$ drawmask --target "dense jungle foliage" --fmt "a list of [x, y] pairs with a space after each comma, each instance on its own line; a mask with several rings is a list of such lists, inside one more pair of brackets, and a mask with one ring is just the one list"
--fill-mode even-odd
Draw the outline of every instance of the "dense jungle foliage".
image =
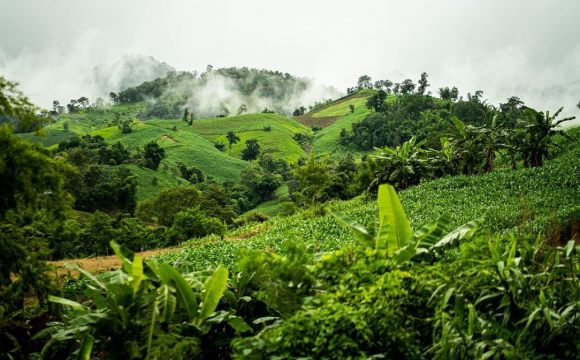
[[[307, 155], [292, 161], [263, 146], [264, 140], [240, 137], [241, 131], [223, 131], [218, 117], [197, 126], [206, 133], [214, 124], [224, 138], [213, 143], [191, 132], [197, 151], [178, 159], [206, 156], [206, 163], [233, 156], [244, 159], [237, 178], [218, 180], [200, 167], [175, 159], [174, 150], [182, 138], [174, 134], [194, 130], [197, 112], [184, 108], [187, 98], [170, 98], [176, 112], [166, 116], [176, 120], [153, 120], [152, 125], [141, 124], [130, 115], [113, 115], [114, 126], [70, 134], [48, 149], [14, 134], [15, 130], [45, 132], [70, 110], [40, 111], [17, 89], [17, 84], [0, 77], [0, 229], [0, 359], [162, 359], [172, 357], [182, 359], [373, 359], [579, 359], [580, 248], [577, 244], [580, 226], [580, 130], [559, 127], [573, 118], [560, 118], [561, 112], [535, 111], [514, 96], [496, 108], [482, 99], [482, 91], [461, 99], [456, 88], [441, 88], [437, 100], [428, 91], [427, 73], [415, 85], [410, 79], [396, 84], [388, 80], [375, 82], [363, 75], [345, 98], [315, 105], [311, 113], [363, 115], [339, 141], [368, 153], [360, 159], [352, 152], [336, 158], [317, 157], [310, 147], [320, 130], [272, 120], [278, 116], [260, 117], [258, 133], [298, 129], [292, 139]], [[193, 84], [211, 81], [215, 73], [233, 80], [237, 91], [285, 101], [302, 80], [279, 73], [234, 68], [215, 70], [208, 68], [202, 75], [175, 73], [110, 96], [121, 107], [153, 97], [162, 101], [184, 79]], [[46, 260], [113, 255], [121, 265], [93, 273], [73, 263], [65, 270]], [[104, 108], [80, 98], [71, 109], [75, 116]], [[154, 257], [142, 256], [140, 250], [181, 247]], [[278, 209], [272, 217], [258, 211], [272, 205]], [[139, 197], [140, 187], [151, 189], [146, 198]], [[232, 147], [239, 143], [244, 149], [232, 155]], [[145, 132], [155, 133], [153, 137], [134, 137]], [[304, 106], [295, 116], [308, 116]], [[219, 115], [228, 116], [225, 104]], [[150, 103], [138, 111], [151, 111]], [[289, 84], [272, 87], [272, 81]], [[240, 114], [252, 108], [239, 106]], [[91, 125], [73, 124], [77, 129]]]

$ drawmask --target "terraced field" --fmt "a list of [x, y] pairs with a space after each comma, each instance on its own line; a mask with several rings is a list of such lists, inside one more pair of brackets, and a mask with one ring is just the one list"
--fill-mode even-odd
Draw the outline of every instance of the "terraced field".
[[[237, 144], [232, 147], [231, 156], [239, 159], [241, 155], [241, 151], [245, 148], [245, 141], [251, 139], [257, 139], [262, 151], [270, 150], [275, 158], [282, 158], [290, 162], [296, 161], [297, 159], [306, 155], [301, 146], [292, 138], [295, 133], [308, 133], [309, 129], [297, 122], [293, 120], [277, 114], [248, 114], [246, 115], [234, 116], [223, 118], [217, 118], [198, 120], [194, 121], [192, 127], [202, 136], [210, 142], [220, 141], [228, 145], [226, 135], [229, 131], [233, 131], [242, 140]], [[263, 129], [268, 126], [272, 129], [268, 132]], [[229, 148], [225, 153], [229, 153]]]
[[[216, 149], [214, 145], [199, 135], [185, 123], [180, 120], [152, 120], [137, 124], [132, 127], [133, 131], [128, 134], [124, 134], [116, 127], [101, 129], [90, 134], [95, 135], [100, 135], [110, 142], [120, 141], [125, 145], [142, 148], [146, 144], [152, 141], [157, 141], [166, 151], [166, 157], [163, 161], [158, 172], [162, 171], [164, 164], [175, 166], [178, 162], [182, 162], [189, 166], [197, 166], [205, 175], [210, 175], [220, 182], [229, 180], [234, 181], [238, 180], [242, 169], [249, 165], [249, 163], [232, 157]], [[171, 130], [175, 125], [179, 131]]]
[[361, 92], [341, 98], [330, 104], [293, 119], [308, 127], [315, 126], [319, 126], [325, 128], [332, 125], [341, 117], [350, 113], [350, 104], [354, 105], [356, 109], [364, 106], [368, 97], [375, 93], [372, 91], [361, 91]]

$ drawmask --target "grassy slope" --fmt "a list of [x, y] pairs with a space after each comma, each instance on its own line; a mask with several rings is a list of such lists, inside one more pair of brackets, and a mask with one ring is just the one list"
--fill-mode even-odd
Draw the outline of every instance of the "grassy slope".
[[[81, 110], [77, 113], [73, 114], [68, 113], [59, 115], [54, 122], [44, 130], [45, 136], [37, 136], [33, 133], [21, 134], [17, 135], [29, 141], [41, 143], [44, 147], [54, 147], [61, 141], [74, 135], [83, 135], [94, 132], [97, 130], [107, 128], [111, 126], [118, 115], [119, 121], [131, 120], [135, 120], [138, 112], [145, 108], [146, 103], [135, 103], [137, 104], [118, 105], [100, 108], [92, 108]], [[65, 122], [68, 124], [69, 130], [65, 132], [64, 127]]]
[[[457, 226], [479, 217], [485, 217], [484, 228], [497, 233], [506, 233], [516, 229], [524, 223], [527, 228], [535, 233], [546, 232], [546, 225], [556, 219], [566, 226], [580, 214], [580, 128], [575, 128], [569, 133], [575, 141], [567, 152], [556, 159], [548, 161], [543, 168], [498, 171], [485, 175], [468, 177], [462, 176], [443, 178], [416, 186], [400, 192], [402, 204], [415, 229], [436, 218], [446, 210], [453, 216], [451, 226]], [[186, 248], [178, 252], [164, 254], [158, 259], [168, 262], [185, 262], [201, 269], [213, 262], [233, 267], [238, 254], [243, 248], [268, 249], [280, 253], [284, 252], [282, 244], [285, 240], [302, 241], [315, 246], [319, 252], [335, 250], [353, 241], [350, 231], [343, 228], [330, 216], [302, 219], [299, 214], [288, 218], [275, 219], [261, 226], [270, 229], [243, 241], [224, 241]], [[347, 202], [336, 202], [332, 205], [361, 223], [369, 225], [376, 219], [378, 212], [375, 200], [366, 201], [360, 197]]]
[[[321, 114], [333, 114], [342, 115], [333, 124], [316, 133], [313, 140], [312, 147], [317, 156], [328, 156], [332, 159], [337, 159], [343, 156], [348, 152], [352, 153], [356, 157], [360, 157], [368, 152], [361, 151], [352, 146], [339, 145], [340, 133], [344, 127], [347, 131], [351, 131], [352, 125], [363, 120], [367, 116], [372, 112], [365, 106], [367, 98], [361, 97], [347, 101], [339, 102], [335, 105], [332, 105], [323, 109], [319, 112], [313, 114], [314, 117], [321, 116]], [[350, 104], [355, 105], [355, 110], [351, 114], [349, 107]], [[388, 96], [387, 101], [393, 101], [397, 98], [394, 96]], [[324, 115], [328, 117], [333, 115]]]
[[[204, 174], [213, 176], [217, 180], [221, 182], [229, 180], [237, 181], [242, 169], [249, 165], [249, 163], [229, 156], [216, 149], [214, 145], [206, 140], [180, 120], [151, 120], [132, 126], [133, 132], [129, 134], [123, 134], [115, 127], [98, 130], [92, 135], [101, 134], [108, 142], [120, 141], [126, 145], [142, 147], [152, 141], [157, 141], [166, 151], [166, 158], [161, 162], [174, 167], [180, 161], [190, 166], [195, 166], [202, 170]], [[177, 126], [178, 132], [172, 131], [173, 126]], [[165, 137], [170, 137], [174, 140]]]
[[70, 132], [82, 135], [100, 129], [108, 127], [112, 124], [114, 120], [118, 117], [120, 122], [127, 120], [136, 120], [136, 114], [146, 107], [146, 103], [136, 103], [134, 104], [128, 104], [111, 106], [100, 108], [93, 108], [82, 110], [77, 113], [73, 114], [68, 113], [59, 115], [56, 121], [52, 126], [53, 129], [64, 129], [64, 123], [68, 123]]
[[17, 136], [29, 141], [42, 144], [44, 147], [48, 147], [53, 146], [66, 139], [74, 135], [74, 133], [65, 131], [60, 129], [56, 129], [52, 130], [48, 129], [43, 131], [45, 134], [38, 136], [34, 133], [27, 133], [17, 134]]
[[[137, 195], [138, 201], [140, 201], [156, 196], [159, 191], [179, 185], [179, 183], [187, 183], [184, 179], [177, 177], [170, 173], [161, 171], [161, 170], [156, 171], [146, 168], [142, 168], [135, 165], [130, 165], [131, 170], [135, 173], [138, 181], [138, 186]], [[154, 176], [158, 179], [158, 183], [154, 185], [153, 180]]]
[[[192, 126], [197, 131], [205, 138], [211, 142], [220, 141], [228, 145], [226, 137], [227, 132], [232, 131], [240, 137], [241, 141], [232, 147], [232, 156], [239, 159], [241, 155], [241, 151], [245, 148], [245, 141], [251, 139], [257, 139], [262, 151], [269, 149], [272, 151], [275, 158], [283, 158], [289, 161], [295, 161], [300, 157], [305, 156], [305, 152], [298, 143], [291, 138], [296, 133], [307, 133], [309, 130], [298, 122], [280, 115], [274, 114], [249, 114], [224, 118], [218, 118], [198, 120], [194, 121]], [[270, 126], [272, 131], [264, 131], [264, 126]], [[229, 154], [229, 148], [226, 152]]]

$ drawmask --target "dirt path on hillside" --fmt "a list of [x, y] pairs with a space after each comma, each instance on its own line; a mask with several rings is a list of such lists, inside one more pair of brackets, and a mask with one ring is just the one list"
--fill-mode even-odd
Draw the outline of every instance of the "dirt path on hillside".
[[162, 138], [168, 140], [169, 140], [175, 143], [177, 143], [179, 142], [175, 139], [167, 135], [163, 135]]
[[[80, 259], [69, 259], [47, 262], [50, 265], [59, 266], [55, 274], [60, 275], [79, 276], [78, 272], [67, 267], [66, 268], [66, 263], [76, 265], [91, 273], [98, 273], [116, 269], [122, 265], [122, 261], [115, 255], [111, 255], [109, 256], [104, 256]], [[221, 241], [238, 241], [248, 239], [260, 233], [258, 232], [246, 236], [225, 238], [224, 240], [221, 240], [209, 242], [203, 242], [182, 246], [153, 250], [144, 251], [136, 253], [138, 255], [143, 258], [146, 258], [165, 253], [173, 252], [181, 250], [187, 247], [195, 247]]]
[[310, 127], [314, 125], [319, 126], [324, 128], [329, 126], [335, 123], [341, 116], [315, 117], [313, 115], [329, 107], [337, 105], [351, 100], [356, 98], [367, 97], [372, 96], [369, 94], [357, 94], [346, 98], [332, 103], [322, 107], [312, 112], [293, 118], [297, 121], [305, 126]]

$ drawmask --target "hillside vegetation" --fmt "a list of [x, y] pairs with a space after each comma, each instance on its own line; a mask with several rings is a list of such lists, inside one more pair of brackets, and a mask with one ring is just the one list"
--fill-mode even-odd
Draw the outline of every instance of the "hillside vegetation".
[[[580, 164], [577, 160], [580, 156], [580, 128], [574, 128], [568, 132], [575, 140], [564, 154], [550, 161], [542, 168], [521, 169], [514, 171], [497, 171], [479, 176], [459, 176], [437, 179], [400, 191], [399, 196], [412, 225], [418, 227], [434, 219], [444, 212], [449, 212], [452, 217], [450, 226], [454, 227], [481, 217], [485, 219], [484, 228], [507, 237], [510, 232], [525, 231], [548, 233], [560, 229], [563, 233], [552, 233], [557, 244], [560, 240], [560, 234], [565, 240], [566, 232], [573, 228], [580, 217]], [[356, 240], [350, 230], [340, 227], [331, 215], [312, 218], [299, 214], [292, 217], [272, 220], [257, 227], [261, 233], [248, 239], [234, 242], [224, 241], [195, 246], [196, 241], [192, 241], [192, 247], [158, 256], [158, 260], [163, 262], [195, 264], [195, 268], [201, 269], [212, 263], [221, 263], [233, 268], [237, 262], [237, 254], [244, 249], [270, 249], [277, 253], [285, 253], [284, 243], [288, 240], [302, 241], [322, 252], [337, 250]], [[371, 226], [376, 219], [377, 205], [373, 195], [342, 202], [334, 202], [328, 205], [343, 211], [361, 224]], [[229, 236], [238, 234], [238, 229]], [[254, 232], [248, 228], [247, 233]]]
[[[242, 169], [248, 166], [248, 163], [238, 158], [233, 158], [220, 151], [211, 143], [199, 135], [182, 121], [176, 120], [151, 120], [132, 125], [132, 133], [124, 134], [116, 127], [108, 128], [95, 131], [90, 135], [100, 135], [110, 142], [119, 141], [126, 145], [133, 147], [143, 147], [148, 143], [155, 141], [166, 151], [166, 158], [162, 161], [162, 165], [175, 166], [180, 162], [199, 168], [204, 174], [209, 175], [221, 182], [229, 180], [234, 181], [238, 180]], [[175, 132], [171, 129], [175, 126], [179, 129]]]
[[[232, 147], [232, 151], [231, 155], [236, 158], [240, 158], [241, 151], [245, 146], [245, 141], [251, 139], [257, 139], [262, 151], [269, 151], [276, 159], [281, 158], [294, 163], [297, 159], [306, 155], [303, 148], [293, 139], [294, 134], [300, 133], [304, 134], [309, 132], [308, 128], [293, 120], [277, 114], [259, 114], [250, 114], [220, 118], [197, 120], [193, 122], [192, 126], [201, 135], [209, 141], [214, 142], [218, 141], [228, 145], [226, 134], [231, 131], [240, 137], [240, 142]], [[271, 129], [266, 132], [266, 128]], [[229, 149], [225, 152], [229, 154]]]

